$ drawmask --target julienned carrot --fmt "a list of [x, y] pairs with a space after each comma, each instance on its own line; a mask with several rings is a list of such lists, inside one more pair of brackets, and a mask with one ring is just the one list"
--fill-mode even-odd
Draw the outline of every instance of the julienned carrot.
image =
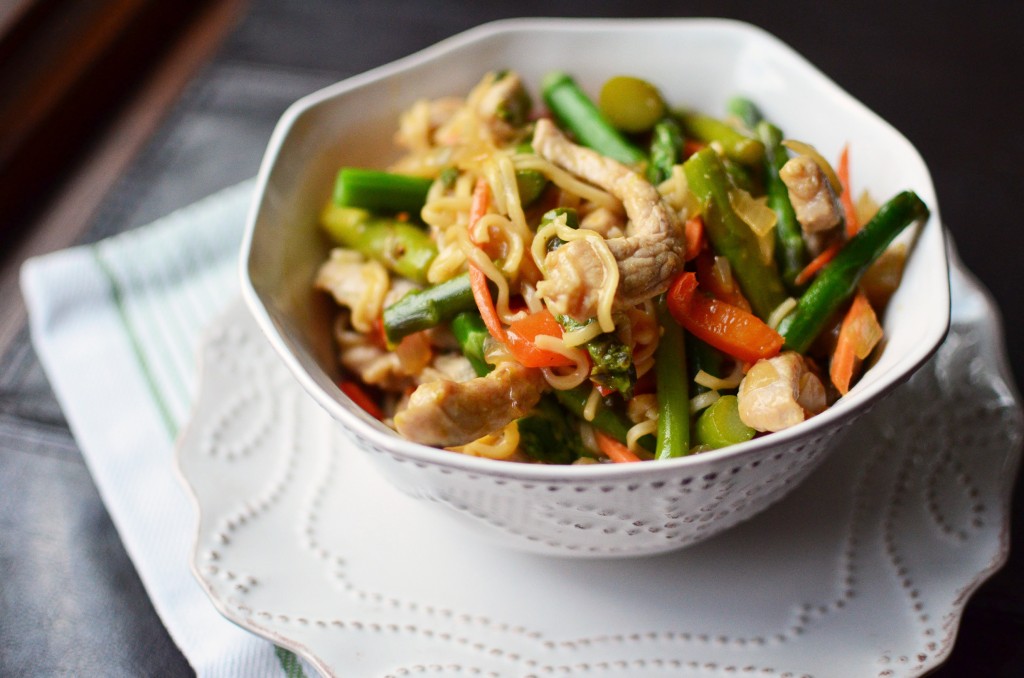
[[864, 292], [858, 292], [845, 316], [840, 329], [830, 367], [830, 377], [840, 394], [846, 395], [861, 363], [871, 352], [882, 338], [883, 330]]
[[488, 288], [486, 276], [480, 268], [470, 262], [469, 267], [469, 277], [474, 298], [482, 319], [490, 334], [497, 340], [505, 343], [507, 338]]
[[837, 241], [824, 250], [816, 257], [798, 274], [794, 280], [795, 286], [801, 286], [808, 282], [820, 270], [836, 256], [842, 247], [842, 242]]
[[356, 382], [347, 380], [343, 380], [338, 384], [341, 391], [353, 401], [358, 406], [376, 419], [381, 420], [385, 417], [380, 408], [363, 388]]
[[614, 462], [619, 463], [639, 462], [641, 459], [625, 445], [599, 431], [595, 430], [595, 435], [598, 446], [603, 453]]
[[[470, 261], [468, 268], [472, 292], [482, 319], [490, 334], [498, 341], [505, 343], [507, 338], [488, 288], [486, 276], [481, 269]], [[468, 228], [471, 241], [474, 227], [479, 220], [487, 213], [490, 203], [490, 191], [489, 186], [485, 179], [480, 178], [475, 185], [471, 205]]]
[[751, 313], [719, 300], [710, 298], [697, 291], [698, 282], [694, 273], [685, 271], [673, 283], [667, 293], [668, 308], [673, 318], [691, 334], [704, 342], [741, 361], [752, 363], [764, 358], [770, 358], [778, 354], [783, 344], [783, 338], [764, 322]]
[[840, 201], [844, 211], [847, 237], [851, 237], [859, 231], [860, 227], [852, 199], [849, 176], [849, 144], [843, 146], [836, 169], [836, 173], [842, 188], [840, 196]]

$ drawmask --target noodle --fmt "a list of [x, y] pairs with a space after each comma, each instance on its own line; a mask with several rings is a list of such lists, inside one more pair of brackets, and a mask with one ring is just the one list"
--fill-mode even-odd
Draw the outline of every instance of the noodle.
[[451, 447], [447, 449], [469, 455], [494, 459], [507, 459], [517, 452], [520, 438], [517, 423], [513, 421], [498, 431], [484, 436], [463, 446]]
[[639, 439], [646, 435], [657, 433], [658, 423], [657, 419], [642, 421], [629, 428], [626, 435], [626, 442], [629, 449], [634, 452], [638, 451], [640, 447], [638, 443]]
[[573, 361], [574, 365], [570, 372], [564, 373], [555, 372], [555, 368], [542, 368], [544, 376], [549, 385], [557, 390], [568, 390], [580, 385], [588, 378], [590, 370], [590, 363], [586, 352], [579, 349], [565, 346], [560, 338], [548, 335], [537, 335], [534, 342], [538, 348], [564, 356]]
[[622, 209], [621, 201], [604, 191], [581, 181], [562, 169], [537, 155], [516, 155], [513, 159], [516, 169], [539, 171], [557, 186], [566, 192], [580, 197], [593, 203], [597, 206], [605, 207], [613, 211], [621, 213]]

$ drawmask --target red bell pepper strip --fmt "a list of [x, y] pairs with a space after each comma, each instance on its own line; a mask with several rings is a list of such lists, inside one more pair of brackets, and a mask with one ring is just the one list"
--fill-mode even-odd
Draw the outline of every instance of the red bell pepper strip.
[[380, 420], [384, 420], [384, 413], [365, 390], [356, 381], [344, 380], [338, 384], [341, 391], [347, 396], [358, 406], [376, 419]]
[[507, 330], [507, 348], [519, 363], [527, 367], [553, 367], [575, 365], [574, 361], [559, 353], [539, 348], [535, 342], [538, 335], [548, 335], [558, 338], [562, 337], [562, 328], [552, 314], [545, 309], [512, 322]]
[[668, 292], [667, 300], [670, 313], [688, 332], [712, 346], [742, 361], [752, 363], [760, 359], [770, 358], [778, 354], [783, 344], [783, 338], [755, 315], [732, 305], [697, 292], [698, 283], [694, 272], [684, 272], [673, 283]]

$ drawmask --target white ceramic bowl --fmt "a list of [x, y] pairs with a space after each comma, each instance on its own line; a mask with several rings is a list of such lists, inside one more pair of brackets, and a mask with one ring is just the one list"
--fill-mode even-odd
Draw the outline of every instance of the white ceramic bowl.
[[[299, 100], [284, 114], [269, 142], [242, 248], [243, 295], [263, 331], [305, 389], [372, 458], [377, 468], [405, 493], [437, 505], [500, 543], [551, 554], [603, 556], [658, 553], [697, 542], [758, 513], [785, 494], [820, 462], [841, 430], [919, 367], [941, 343], [949, 324], [948, 262], [934, 188], [923, 160], [905, 138], [775, 38], [752, 26], [726, 20], [512, 20], [483, 25], [401, 60], [344, 81]], [[517, 69], [534, 92], [543, 74], [555, 69], [569, 72], [592, 94], [612, 74], [633, 74], [654, 82], [671, 103], [721, 115], [729, 97], [743, 93], [758, 103], [768, 117], [793, 136], [813, 143], [827, 157], [836, 157], [843, 144], [850, 141], [853, 186], [883, 201], [903, 189], [915, 190], [933, 211], [913, 250], [902, 283], [883, 320], [888, 342], [880, 358], [848, 395], [828, 411], [794, 428], [726, 449], [677, 460], [632, 464], [565, 467], [511, 463], [458, 455], [405, 441], [354, 406], [334, 384], [335, 365], [330, 330], [332, 310], [312, 293], [311, 279], [326, 255], [326, 244], [315, 223], [340, 165], [384, 167], [397, 156], [392, 141], [398, 114], [419, 98], [466, 93], [488, 69]]]

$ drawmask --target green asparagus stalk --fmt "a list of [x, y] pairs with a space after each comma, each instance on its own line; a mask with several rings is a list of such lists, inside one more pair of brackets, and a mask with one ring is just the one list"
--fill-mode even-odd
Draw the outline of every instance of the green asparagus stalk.
[[749, 301], [754, 313], [765, 320], [788, 296], [773, 261], [766, 263], [762, 258], [756, 236], [747, 224], [732, 210], [729, 199], [729, 184], [721, 160], [713, 149], [705, 148], [692, 155], [683, 165], [689, 187], [702, 205], [705, 231], [712, 246], [718, 254], [727, 258], [744, 294]]
[[328, 204], [321, 217], [321, 223], [324, 229], [337, 244], [357, 251], [367, 257], [378, 260], [387, 268], [396, 273], [419, 283], [425, 283], [427, 270], [437, 254], [437, 248], [427, 232], [415, 225], [387, 217], [375, 216], [365, 209]]
[[668, 179], [671, 175], [673, 166], [681, 161], [682, 151], [684, 141], [682, 131], [676, 120], [671, 117], [665, 117], [656, 124], [653, 129], [650, 147], [650, 163], [647, 169], [647, 178], [652, 184], [656, 185]]
[[[724, 355], [718, 350], [692, 335], [691, 335], [686, 337], [685, 343], [687, 352], [686, 356], [688, 369], [688, 375], [691, 383], [700, 371], [720, 378], [724, 376], [723, 371]], [[711, 389], [693, 382], [692, 386], [694, 395], [698, 395]]]
[[795, 283], [796, 278], [809, 262], [809, 256], [800, 226], [789, 198], [788, 189], [780, 177], [779, 172], [789, 159], [787, 151], [782, 144], [783, 135], [780, 129], [765, 120], [756, 125], [756, 132], [765, 146], [765, 170], [764, 177], [768, 206], [776, 213], [776, 259], [780, 267], [783, 280], [790, 292], [798, 294], [801, 290]]
[[[626, 436], [633, 424], [625, 415], [601, 402], [598, 406], [594, 419], [590, 423], [597, 429], [605, 433], [621, 443], [626, 444], [627, 440]], [[591, 390], [590, 386], [585, 384], [569, 390], [555, 390], [554, 394], [563, 407], [580, 418], [584, 418], [584, 412]], [[641, 447], [650, 452], [654, 452], [655, 444], [654, 436], [645, 436], [638, 441]]]
[[741, 120], [748, 130], [754, 131], [756, 127], [763, 119], [763, 115], [759, 108], [750, 99], [740, 96], [736, 96], [727, 103], [727, 110]]
[[474, 310], [476, 306], [467, 272], [447, 281], [421, 291], [409, 293], [396, 302], [385, 308], [383, 312], [383, 325], [386, 338], [391, 343], [396, 343], [406, 336], [415, 332], [435, 327], [464, 311]]
[[690, 433], [689, 394], [687, 374], [685, 339], [682, 327], [671, 317], [663, 297], [659, 300], [657, 311], [659, 323], [664, 330], [655, 353], [655, 366], [657, 383], [658, 423], [655, 458], [659, 460], [684, 456], [690, 452]]
[[745, 165], [754, 166], [761, 162], [764, 154], [764, 147], [762, 143], [739, 132], [721, 120], [700, 113], [685, 111], [678, 114], [686, 133], [708, 143], [716, 142], [720, 144], [726, 156], [735, 161]]
[[484, 376], [493, 370], [493, 366], [487, 363], [484, 356], [484, 346], [490, 335], [479, 313], [475, 311], [463, 311], [454, 316], [451, 322], [451, 328], [463, 354], [469, 361], [478, 376]]
[[784, 348], [802, 353], [808, 349], [832, 316], [854, 294], [862, 274], [888, 246], [896, 236], [912, 223], [925, 221], [929, 215], [929, 209], [913, 191], [903, 191], [882, 206], [873, 218], [847, 242], [831, 262], [826, 265], [800, 298], [794, 311], [783, 320], [778, 329], [785, 340]]
[[640, 165], [646, 161], [646, 156], [642, 151], [629, 141], [607, 121], [596, 106], [569, 75], [563, 72], [553, 72], [544, 77], [541, 87], [543, 97], [547, 106], [562, 126], [572, 132], [580, 143], [602, 154], [629, 165]]
[[433, 181], [427, 178], [398, 174], [375, 170], [347, 167], [339, 170], [335, 183], [333, 198], [335, 204], [344, 207], [358, 207], [376, 212], [391, 213], [405, 212], [418, 217], [426, 199], [427, 194]]
[[754, 436], [755, 430], [742, 422], [738, 410], [738, 398], [734, 395], [727, 395], [721, 397], [701, 413], [696, 423], [695, 432], [695, 442], [717, 449], [749, 440]]

